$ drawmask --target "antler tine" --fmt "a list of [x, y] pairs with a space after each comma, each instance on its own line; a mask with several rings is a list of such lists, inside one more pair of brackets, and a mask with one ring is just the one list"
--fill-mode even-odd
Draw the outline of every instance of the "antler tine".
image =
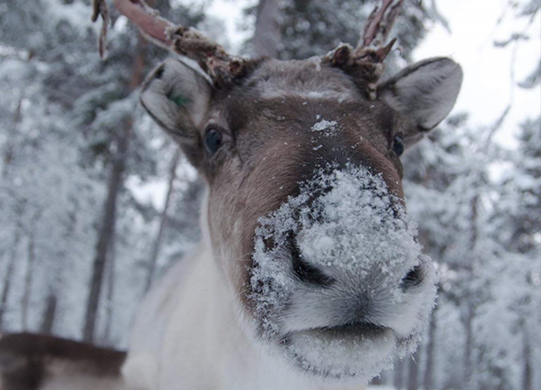
[[106, 54], [106, 38], [108, 30], [109, 21], [109, 14], [107, 6], [104, 0], [93, 0], [92, 3], [93, 10], [93, 14], [91, 18], [92, 22], [96, 22], [96, 21], [100, 15], [103, 21], [101, 30], [98, 42], [98, 47], [99, 53], [101, 58], [104, 58]]
[[380, 8], [377, 5], [370, 15], [367, 21], [357, 46], [357, 50], [370, 47], [379, 47], [385, 43], [404, 0], [383, 0]]
[[[243, 75], [246, 71], [245, 66], [247, 61], [239, 57], [235, 57], [228, 54], [223, 47], [210, 40], [195, 28], [179, 26], [159, 16], [158, 11], [147, 5], [144, 0], [113, 0], [115, 7], [134, 24], [139, 28], [144, 37], [153, 43], [172, 52], [185, 56], [197, 62], [202, 69], [210, 76], [216, 86], [220, 87], [230, 84], [238, 77]], [[93, 0], [94, 15], [91, 20], [96, 21], [98, 14], [107, 13], [106, 9], [105, 0]]]
[[376, 94], [377, 84], [384, 70], [384, 66], [383, 62], [389, 53], [396, 40], [395, 38], [388, 44], [384, 46], [391, 29], [403, 3], [403, 0], [382, 0], [381, 7], [377, 6], [370, 15], [364, 28], [356, 48], [354, 50], [349, 44], [341, 44], [334, 50], [328, 54], [325, 58], [333, 66], [342, 68], [348, 72], [354, 74], [365, 83], [361, 83], [366, 89], [367, 94], [370, 100], [376, 100]]

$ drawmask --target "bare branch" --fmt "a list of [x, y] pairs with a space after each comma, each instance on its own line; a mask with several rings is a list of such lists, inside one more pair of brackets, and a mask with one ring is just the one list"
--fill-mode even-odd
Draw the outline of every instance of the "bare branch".
[[441, 14], [437, 8], [436, 1], [437, 0], [432, 0], [431, 3], [428, 13], [429, 18], [430, 18], [440, 23], [445, 30], [450, 34], [452, 33], [448, 20]]
[[494, 41], [493, 43], [495, 47], [503, 48], [507, 46], [511, 43], [517, 41], [522, 40], [526, 41], [529, 40], [529, 36], [526, 35], [522, 33], [514, 33], [507, 39], [498, 41]]
[[523, 81], [518, 83], [518, 84], [521, 88], [530, 89], [531, 89], [541, 84], [541, 60], [540, 60], [536, 69]]
[[510, 103], [504, 110], [500, 116], [495, 122], [489, 129], [489, 132], [486, 140], [484, 144], [484, 151], [486, 154], [486, 152], [491, 144], [492, 139], [494, 135], [502, 126], [507, 116], [511, 109], [512, 105]]

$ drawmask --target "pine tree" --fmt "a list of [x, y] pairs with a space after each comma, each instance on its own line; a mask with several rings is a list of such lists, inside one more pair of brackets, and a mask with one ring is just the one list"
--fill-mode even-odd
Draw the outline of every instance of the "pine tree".
[[[105, 291], [93, 295], [98, 301], [93, 316], [94, 330], [86, 334], [104, 334], [108, 326], [116, 343], [125, 343], [131, 315], [139, 299], [146, 272], [139, 264], [143, 261], [139, 254], [148, 252], [152, 228], [160, 216], [153, 206], [135, 195], [140, 187], [159, 180], [165, 174], [167, 162], [161, 160], [162, 150], [172, 144], [143, 112], [138, 103], [138, 88], [145, 73], [168, 54], [145, 43], [141, 51], [137, 32], [111, 8], [113, 25], [110, 29], [107, 59], [100, 60], [97, 50], [97, 25], [92, 25], [90, 2], [61, 0], [24, 2], [5, 0], [0, 8], [1, 31], [0, 80], [2, 90], [13, 92], [0, 94], [0, 126], [8, 130], [0, 132], [1, 173], [0, 195], [0, 271], [12, 269], [10, 278], [0, 278], [0, 292], [6, 291], [1, 309], [4, 328], [16, 330], [24, 326], [37, 331], [44, 317], [47, 324], [45, 330], [69, 337], [80, 337], [89, 277], [101, 226], [116, 226], [115, 233], [107, 234], [106, 257], [114, 254], [118, 265], [109, 280], [122, 295], [107, 294], [119, 310], [106, 311]], [[159, 1], [157, 7], [165, 17], [187, 25], [195, 25], [205, 21], [204, 7], [186, 8], [168, 1]], [[112, 173], [116, 168], [116, 201], [116, 218], [104, 222], [103, 212]], [[142, 66], [136, 79], [130, 72], [138, 55]], [[100, 286], [105, 284], [103, 272], [98, 278]], [[110, 325], [106, 325], [108, 313], [114, 316]], [[13, 245], [15, 237], [19, 237], [17, 245]]]

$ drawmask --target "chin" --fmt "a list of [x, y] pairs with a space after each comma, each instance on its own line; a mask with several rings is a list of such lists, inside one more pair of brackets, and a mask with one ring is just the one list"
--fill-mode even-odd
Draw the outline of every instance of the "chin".
[[323, 378], [345, 380], [349, 379], [366, 382], [379, 374], [381, 370], [392, 366], [392, 359], [395, 354], [397, 345], [397, 338], [391, 329], [365, 324], [355, 324], [336, 327], [309, 329], [290, 333], [282, 339], [280, 346], [293, 366], [307, 375]]

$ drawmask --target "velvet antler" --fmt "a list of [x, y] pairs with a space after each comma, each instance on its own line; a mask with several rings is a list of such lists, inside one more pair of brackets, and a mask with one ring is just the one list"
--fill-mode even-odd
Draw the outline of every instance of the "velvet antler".
[[[115, 7], [133, 23], [137, 26], [145, 38], [157, 45], [170, 51], [187, 57], [197, 62], [204, 72], [206, 72], [217, 86], [227, 85], [245, 73], [248, 61], [242, 58], [229, 55], [222, 46], [210, 40], [195, 28], [176, 25], [161, 17], [157, 11], [150, 7], [142, 0], [114, 0]], [[92, 18], [94, 22], [100, 14], [106, 25], [108, 12], [105, 0], [93, 0], [94, 13]], [[106, 28], [100, 38], [100, 49], [105, 40]]]
[[392, 40], [385, 46], [386, 41], [402, 5], [403, 0], [383, 0], [381, 6], [377, 6], [370, 15], [358, 43], [356, 49], [347, 44], [342, 44], [326, 55], [325, 60], [329, 62], [333, 66], [342, 68], [349, 73], [354, 73], [359, 78], [365, 81], [367, 96], [372, 100], [376, 100], [376, 92], [377, 84], [384, 70], [384, 61], [397, 39]]
[[[117, 9], [139, 28], [142, 34], [153, 43], [170, 51], [187, 57], [197, 62], [204, 72], [208, 74], [216, 86], [220, 87], [230, 84], [247, 73], [249, 66], [253, 61], [230, 55], [225, 51], [223, 47], [210, 40], [195, 28], [176, 25], [159, 16], [158, 12], [146, 4], [144, 0], [113, 0]], [[384, 45], [404, 0], [382, 0], [381, 6], [374, 9], [369, 18], [356, 48], [346, 44], [342, 44], [323, 58], [323, 62], [329, 62], [331, 66], [340, 67], [349, 73], [353, 73], [363, 81], [370, 99], [375, 99], [377, 83], [384, 70], [383, 62], [393, 46], [395, 38], [389, 44]], [[100, 55], [104, 54], [109, 16], [105, 0], [93, 0], [93, 13], [92, 20], [96, 21], [100, 14], [103, 20], [103, 26], [99, 41]]]

